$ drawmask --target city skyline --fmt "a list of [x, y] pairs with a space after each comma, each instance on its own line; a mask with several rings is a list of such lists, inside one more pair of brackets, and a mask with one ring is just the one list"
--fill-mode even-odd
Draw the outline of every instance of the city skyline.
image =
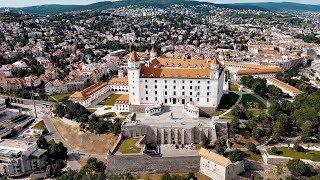
[[[50, 4], [54, 4], [73, 5], [83, 5], [90, 4], [103, 1], [104, 0], [40, 0], [36, 1], [30, 0], [26, 0], [22, 2], [20, 0], [19, 2], [10, 0], [0, 0], [0, 7], [23, 7], [41, 5]], [[222, 2], [219, 0], [198, 0], [201, 1], [216, 3], [243, 3], [262, 2], [293, 2], [305, 4], [320, 4], [320, 0], [311, 0], [307, 2], [304, 1], [306, 0], [224, 0], [226, 1]], [[108, 0], [111, 1], [116, 1], [114, 0]]]

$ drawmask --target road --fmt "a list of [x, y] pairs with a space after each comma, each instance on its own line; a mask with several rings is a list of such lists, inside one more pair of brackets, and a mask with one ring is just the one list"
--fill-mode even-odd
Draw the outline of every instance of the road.
[[[59, 133], [51, 120], [51, 110], [53, 110], [49, 107], [46, 108], [41, 105], [44, 103], [52, 105], [53, 105], [57, 104], [55, 102], [35, 100], [37, 114], [37, 118], [36, 118], [38, 121], [43, 120], [46, 126], [49, 133], [46, 135], [46, 139], [49, 140], [53, 139], [57, 143], [62, 142], [64, 145], [68, 150], [68, 155], [67, 159], [68, 163], [67, 167], [71, 168], [73, 170], [80, 170], [81, 166], [77, 160], [81, 157], [89, 157], [102, 158], [106, 158], [106, 154], [95, 154], [87, 153], [76, 151], [70, 147]], [[36, 117], [35, 116], [35, 114], [33, 100], [25, 99], [21, 99], [23, 100], [23, 104], [19, 104], [13, 103], [13, 105], [15, 105], [26, 108], [30, 109], [30, 116]], [[0, 95], [2, 98], [7, 97], [9, 96], [1, 95]]]

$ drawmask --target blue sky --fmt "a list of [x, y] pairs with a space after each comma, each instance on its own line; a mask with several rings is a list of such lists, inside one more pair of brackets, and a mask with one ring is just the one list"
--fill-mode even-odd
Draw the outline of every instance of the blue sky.
[[[21, 7], [37, 5], [50, 4], [90, 4], [95, 2], [104, 1], [102, 0], [0, 0], [0, 7]], [[201, 0], [204, 1], [218, 3], [233, 3], [252, 2], [271, 2], [269, 1], [276, 2], [281, 2], [286, 1], [302, 3], [307, 4], [320, 4], [320, 0]]]

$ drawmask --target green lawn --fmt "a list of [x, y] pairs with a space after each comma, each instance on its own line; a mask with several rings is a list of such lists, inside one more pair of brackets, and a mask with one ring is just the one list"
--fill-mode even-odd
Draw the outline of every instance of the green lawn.
[[48, 141], [48, 145], [49, 143], [51, 145], [56, 144], [56, 143], [54, 139], [50, 139], [52, 140]]
[[39, 121], [33, 128], [34, 129], [45, 130], [46, 128], [46, 127], [43, 120]]
[[228, 94], [224, 94], [221, 99], [219, 106], [219, 109], [230, 109], [237, 101], [239, 97], [239, 95], [235, 93], [231, 92]]
[[229, 88], [231, 89], [229, 90], [235, 91], [239, 91], [238, 86], [235, 84], [230, 84]]
[[99, 103], [99, 105], [105, 105], [114, 106], [116, 99], [120, 97], [122, 95], [120, 94], [112, 94], [112, 95], [106, 98], [106, 99]]
[[249, 109], [247, 110], [253, 113], [253, 116], [258, 116], [264, 112], [264, 110], [260, 109]]
[[223, 116], [227, 117], [231, 118], [231, 119], [235, 117], [232, 113], [232, 111], [229, 112]]
[[109, 110], [113, 108], [111, 107], [108, 107], [104, 108], [104, 110]]
[[244, 94], [242, 97], [241, 101], [239, 102], [242, 103], [245, 107], [249, 108], [247, 104], [248, 103], [258, 103], [259, 107], [259, 108], [266, 109], [266, 105], [261, 101], [254, 96], [250, 94]]
[[124, 154], [136, 153], [140, 153], [141, 149], [141, 148], [135, 146], [135, 145], [139, 140], [141, 138], [128, 138], [130, 139], [123, 140], [123, 141], [120, 146], [119, 149], [120, 152]]
[[90, 108], [88, 109], [87, 109], [90, 113], [94, 113], [96, 110], [97, 109]]
[[[306, 152], [299, 152], [295, 151], [291, 148], [285, 147], [277, 147], [282, 153], [277, 156], [293, 157], [291, 158], [302, 159], [306, 159], [314, 161], [320, 161], [320, 151], [315, 151], [311, 150]], [[272, 153], [271, 149], [269, 149], [267, 150], [270, 155], [278, 155], [273, 153]]]
[[224, 113], [225, 111], [224, 110], [220, 110], [215, 113], [211, 114], [211, 118], [213, 116], [218, 116]]
[[130, 112], [122, 112], [119, 114], [126, 116], [130, 114]]
[[101, 117], [116, 117], [117, 116], [115, 112], [110, 112], [106, 113], [102, 115], [98, 116]]
[[72, 95], [73, 94], [55, 94], [57, 95], [49, 96], [49, 100], [51, 101], [55, 101], [55, 99], [59, 101], [61, 101], [64, 97], [68, 97]]
[[258, 161], [262, 161], [262, 157], [260, 153], [259, 154], [255, 154], [252, 152], [248, 150], [243, 152], [246, 154], [245, 155], [245, 158], [251, 160]]

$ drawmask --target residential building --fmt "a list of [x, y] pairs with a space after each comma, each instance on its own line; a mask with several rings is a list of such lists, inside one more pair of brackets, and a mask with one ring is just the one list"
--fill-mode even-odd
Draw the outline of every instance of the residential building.
[[2, 99], [1, 97], [0, 102], [0, 114], [4, 114], [6, 110], [6, 106], [5, 99]]
[[66, 85], [63, 81], [59, 81], [57, 78], [56, 80], [50, 81], [46, 84], [45, 85], [45, 93], [49, 95], [63, 93], [67, 93], [68, 91], [67, 83]]
[[26, 86], [29, 87], [34, 86], [32, 87], [36, 87], [35, 88], [41, 85], [41, 81], [39, 77], [31, 75], [29, 76], [24, 78]]
[[232, 163], [230, 159], [227, 158], [212, 151], [202, 148], [201, 148], [199, 152], [201, 158], [200, 161], [200, 172], [205, 175], [214, 180], [234, 180], [239, 179], [238, 175], [243, 172], [245, 171], [243, 161], [239, 161], [234, 163]]
[[6, 64], [8, 65], [2, 65], [0, 69], [0, 73], [1, 72], [5, 73], [5, 77], [12, 77], [12, 72], [14, 69], [14, 67], [10, 64]]
[[36, 143], [32, 142], [17, 140], [5, 139], [0, 140], [0, 161], [1, 159], [0, 168], [0, 174], [6, 175], [10, 177], [19, 176], [32, 173], [33, 171], [37, 170], [40, 165], [40, 161], [46, 161], [47, 155], [47, 151], [43, 149], [39, 149]]

